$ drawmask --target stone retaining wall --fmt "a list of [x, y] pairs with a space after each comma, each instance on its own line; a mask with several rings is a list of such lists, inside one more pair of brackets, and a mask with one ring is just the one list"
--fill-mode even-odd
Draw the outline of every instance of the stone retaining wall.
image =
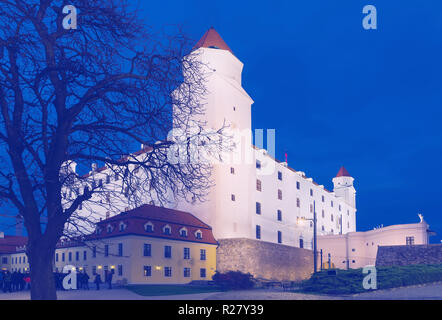
[[251, 273], [255, 278], [259, 278], [276, 281], [297, 281], [309, 278], [313, 270], [313, 255], [311, 250], [302, 249], [279, 244], [244, 238], [237, 238], [233, 239], [222, 239], [218, 240], [219, 244], [217, 251], [217, 270], [221, 272], [232, 271], [240, 271], [246, 273]]
[[442, 264], [442, 244], [432, 244], [428, 245], [397, 246], [379, 246], [378, 248], [376, 260], [376, 266], [410, 265], [417, 264]]

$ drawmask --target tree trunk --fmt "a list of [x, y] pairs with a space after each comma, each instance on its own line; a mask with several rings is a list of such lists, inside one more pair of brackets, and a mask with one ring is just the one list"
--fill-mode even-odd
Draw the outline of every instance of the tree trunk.
[[46, 247], [35, 246], [28, 251], [29, 263], [30, 267], [31, 289], [31, 300], [55, 300], [57, 299], [54, 276], [52, 266], [54, 250]]

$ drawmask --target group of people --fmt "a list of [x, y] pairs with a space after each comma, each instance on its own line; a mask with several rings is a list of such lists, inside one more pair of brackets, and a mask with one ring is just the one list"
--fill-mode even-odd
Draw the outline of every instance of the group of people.
[[30, 288], [30, 282], [31, 282], [29, 273], [23, 273], [19, 271], [15, 271], [11, 273], [10, 271], [6, 270], [7, 271], [2, 270], [0, 273], [0, 288], [4, 293], [8, 292], [12, 292], [21, 291], [26, 289], [29, 290]]
[[[105, 270], [105, 276], [104, 274], [105, 280], [105, 281], [108, 285], [108, 289], [112, 289], [112, 277], [113, 279], [114, 270], [111, 271]], [[99, 290], [100, 290], [100, 284], [103, 283], [102, 278], [101, 280], [101, 275], [97, 273], [95, 276], [94, 282], [96, 285], [96, 289]]]
[[[76, 282], [77, 280], [76, 287], [78, 289], [82, 289], [89, 290], [89, 280], [90, 278], [86, 271], [77, 274], [76, 277]], [[63, 280], [66, 276], [68, 274], [64, 273], [56, 272], [54, 274], [55, 281], [55, 285], [57, 290], [66, 290], [63, 286]]]
[[[17, 271], [12, 272], [5, 270], [0, 271], [0, 288], [4, 293], [9, 292], [13, 292], [25, 290], [30, 290], [31, 283], [30, 274]], [[77, 282], [77, 289], [89, 290], [89, 280], [90, 278], [86, 271], [84, 271], [77, 274], [76, 278]], [[66, 276], [66, 273], [55, 272], [54, 274], [56, 289], [59, 290], [66, 290], [63, 286], [63, 280]], [[108, 286], [108, 289], [112, 289], [112, 282], [114, 271], [105, 270], [104, 281]], [[99, 273], [96, 273], [93, 281], [96, 286], [96, 290], [100, 290], [100, 286], [103, 282]]]

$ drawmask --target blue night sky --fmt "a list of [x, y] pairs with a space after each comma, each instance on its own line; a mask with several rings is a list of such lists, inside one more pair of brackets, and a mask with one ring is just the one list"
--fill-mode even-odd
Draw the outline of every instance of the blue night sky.
[[[168, 25], [181, 25], [192, 38], [198, 40], [210, 26], [214, 26], [244, 65], [243, 86], [254, 100], [252, 121], [254, 128], [276, 128], [277, 158], [284, 159], [284, 150], [288, 152], [289, 166], [302, 171], [331, 190], [331, 181], [342, 164], [355, 178], [357, 193], [357, 230], [368, 230], [375, 226], [418, 222], [417, 212], [421, 212], [438, 236], [432, 238], [432, 242], [439, 242], [442, 238], [441, 195], [442, 131], [440, 127], [442, 116], [442, 1], [416, 1], [400, 0], [378, 1], [341, 0], [275, 1], [189, 1], [147, 1], [140, 4], [146, 24], [156, 28]], [[363, 30], [362, 25], [362, 8], [368, 4], [376, 5], [378, 13], [378, 30]]]
[[[421, 212], [438, 236], [432, 238], [432, 243], [442, 240], [442, 196], [441, 192], [442, 134], [441, 126], [442, 110], [442, 0], [413, 1], [409, 0], [365, 1], [354, 0], [256, 1], [179, 1], [164, 1], [139, 1], [140, 12], [146, 24], [156, 29], [171, 25], [180, 25], [189, 36], [197, 41], [210, 26], [214, 26], [239, 59], [244, 63], [243, 86], [254, 100], [252, 121], [254, 128], [276, 129], [276, 156], [283, 161], [286, 150], [290, 167], [302, 171], [331, 190], [333, 178], [342, 164], [354, 178], [357, 192], [357, 230], [367, 230], [381, 224], [386, 225], [419, 222], [417, 213]], [[369, 4], [375, 5], [378, 12], [378, 30], [364, 30], [362, 26], [362, 8]], [[8, 234], [14, 229], [6, 228]]]

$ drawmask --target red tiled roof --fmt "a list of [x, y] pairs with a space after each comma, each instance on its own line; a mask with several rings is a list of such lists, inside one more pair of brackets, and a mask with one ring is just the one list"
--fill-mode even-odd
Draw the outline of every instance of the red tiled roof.
[[[131, 234], [169, 239], [184, 241], [188, 241], [204, 243], [217, 244], [212, 232], [212, 228], [191, 214], [186, 212], [146, 204], [102, 221], [97, 224], [97, 227], [101, 228], [100, 234], [91, 235], [86, 239], [95, 239], [119, 236]], [[154, 226], [153, 232], [146, 232], [144, 225], [150, 221]], [[163, 227], [167, 225], [171, 226], [171, 231], [170, 235], [163, 233]], [[187, 230], [187, 237], [182, 237], [179, 232], [184, 226]], [[199, 229], [203, 235], [201, 239], [196, 238], [195, 234]], [[125, 223], [126, 227], [122, 232], [119, 228], [121, 222]], [[112, 231], [108, 232], [107, 228], [110, 224]]]
[[16, 247], [21, 247], [27, 244], [28, 238], [23, 236], [13, 236], [5, 235], [4, 238], [0, 238], [0, 254], [13, 253], [17, 252]]
[[229, 47], [224, 41], [216, 30], [212, 27], [203, 35], [203, 36], [197, 43], [194, 47], [194, 49], [201, 48], [201, 47], [208, 48], [214, 48], [219, 49], [226, 50], [232, 53], [233, 54], [232, 50]]
[[344, 176], [351, 177], [351, 176], [345, 168], [346, 167], [342, 166], [336, 176], [336, 177], [340, 177]]

